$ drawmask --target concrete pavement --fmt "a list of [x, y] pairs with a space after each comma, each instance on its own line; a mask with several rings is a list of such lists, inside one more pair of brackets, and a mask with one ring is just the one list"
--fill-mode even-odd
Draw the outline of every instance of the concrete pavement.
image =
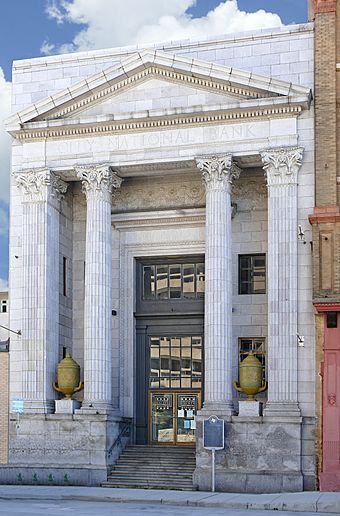
[[264, 494], [216, 493], [192, 491], [153, 490], [135, 489], [117, 489], [94, 487], [48, 486], [0, 485], [0, 500], [65, 500], [89, 501], [100, 502], [162, 504], [181, 506], [234, 509], [272, 510], [281, 511], [340, 514], [340, 493], [326, 493], [314, 492], [292, 493]]

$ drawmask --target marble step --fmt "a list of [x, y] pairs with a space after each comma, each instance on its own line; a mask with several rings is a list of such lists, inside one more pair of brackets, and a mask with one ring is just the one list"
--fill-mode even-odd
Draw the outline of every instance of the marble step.
[[120, 487], [165, 489], [188, 490], [193, 490], [193, 484], [192, 480], [195, 467], [195, 448], [191, 447], [159, 446], [141, 446], [131, 445], [126, 448], [109, 474], [108, 479], [103, 485], [105, 487]]

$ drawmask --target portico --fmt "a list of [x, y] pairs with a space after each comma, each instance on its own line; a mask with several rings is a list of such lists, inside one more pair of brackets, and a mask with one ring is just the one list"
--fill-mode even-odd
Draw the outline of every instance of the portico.
[[[22, 442], [30, 437], [36, 423], [43, 426], [43, 434], [59, 433], [50, 445], [37, 439], [35, 450], [25, 454], [25, 462], [36, 466], [38, 449], [46, 469], [55, 453], [61, 470], [94, 471], [90, 484], [98, 481], [121, 452], [123, 426], [130, 423], [129, 439], [133, 441], [148, 423], [148, 396], [170, 392], [197, 396], [203, 403], [196, 418], [197, 428], [189, 420], [191, 411], [178, 406], [173, 418], [187, 417], [197, 444], [197, 467], [194, 480], [199, 489], [208, 489], [208, 457], [202, 448], [201, 419], [215, 413], [226, 420], [229, 443], [223, 454], [229, 465], [226, 473], [221, 465], [218, 475], [221, 491], [250, 479], [249, 475], [261, 476], [264, 489], [302, 489], [301, 436], [302, 416], [299, 397], [298, 312], [308, 302], [298, 283], [300, 261], [307, 256], [306, 249], [298, 249], [297, 228], [304, 221], [299, 209], [299, 175], [308, 176], [309, 168], [304, 171], [304, 148], [309, 145], [300, 134], [300, 119], [309, 118], [311, 89], [201, 60], [193, 60], [152, 49], [133, 54], [115, 65], [35, 104], [10, 118], [6, 127], [13, 137], [13, 202], [22, 218], [17, 244], [23, 250], [20, 271], [24, 312], [13, 311], [14, 327], [22, 327], [22, 336], [15, 337], [10, 358], [24, 373], [20, 384], [12, 374], [11, 397], [25, 400], [21, 432], [12, 432], [10, 448], [11, 464], [23, 466]], [[257, 340], [266, 344], [268, 396], [264, 415], [252, 421], [238, 417], [237, 397], [232, 385], [238, 374], [240, 339]], [[70, 350], [83, 369], [84, 388], [81, 406], [72, 416], [55, 413], [52, 381], [64, 348]], [[238, 284], [239, 258], [264, 255], [267, 266], [265, 294], [240, 296]], [[84, 452], [74, 465], [61, 452], [67, 445], [64, 421], [75, 437], [79, 434]], [[257, 426], [255, 454], [262, 457], [261, 465], [253, 457], [238, 459], [249, 423]], [[176, 422], [176, 432], [185, 441], [187, 424]], [[284, 436], [276, 450], [270, 444], [271, 434]], [[286, 446], [291, 446], [292, 459], [285, 464]], [[271, 488], [265, 475], [279, 478]], [[142, 390], [138, 387], [139, 375], [146, 381]], [[170, 433], [167, 428], [161, 428], [162, 440]], [[98, 439], [93, 453], [93, 435]], [[146, 293], [145, 270], [149, 276]]]

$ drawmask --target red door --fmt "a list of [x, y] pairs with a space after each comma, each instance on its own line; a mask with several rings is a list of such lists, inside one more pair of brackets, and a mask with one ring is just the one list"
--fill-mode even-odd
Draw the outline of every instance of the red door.
[[323, 491], [340, 491], [340, 313], [337, 314], [337, 328], [327, 328], [327, 317], [325, 317], [324, 367], [323, 386], [323, 463], [322, 472], [320, 478], [320, 489]]

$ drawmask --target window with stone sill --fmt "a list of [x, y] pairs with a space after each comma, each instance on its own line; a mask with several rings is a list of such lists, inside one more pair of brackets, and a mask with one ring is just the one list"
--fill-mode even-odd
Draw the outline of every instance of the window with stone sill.
[[264, 382], [266, 379], [266, 343], [265, 338], [246, 337], [238, 338], [239, 348], [239, 367], [243, 360], [247, 357], [251, 351], [257, 359], [261, 362], [262, 368], [262, 377]]
[[239, 255], [239, 295], [250, 294], [266, 294], [266, 258], [265, 254], [255, 254], [249, 255]]

